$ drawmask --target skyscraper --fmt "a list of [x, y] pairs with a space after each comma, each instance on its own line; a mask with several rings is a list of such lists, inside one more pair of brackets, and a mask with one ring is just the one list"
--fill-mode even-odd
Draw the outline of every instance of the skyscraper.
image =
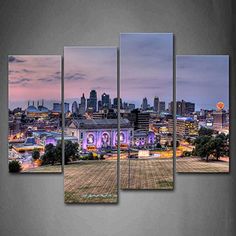
[[103, 108], [109, 108], [110, 102], [110, 96], [108, 94], [104, 93], [103, 93], [101, 97], [102, 105]]
[[160, 111], [159, 97], [155, 97], [154, 100], [153, 109], [154, 111], [159, 113]]
[[195, 110], [195, 103], [187, 102], [186, 103], [183, 99], [182, 101], [182, 111], [183, 115], [188, 115], [194, 112]]
[[75, 100], [72, 104], [72, 113], [73, 115], [77, 115], [78, 113], [78, 105], [76, 101]]
[[100, 99], [98, 102], [98, 109], [99, 111], [102, 110], [103, 106], [102, 108], [102, 101]]
[[84, 115], [86, 108], [86, 100], [84, 94], [84, 92], [81, 98], [81, 103], [79, 105], [79, 113], [80, 115]]
[[97, 110], [97, 92], [95, 90], [91, 90], [90, 92], [90, 96], [88, 100], [87, 98], [87, 110], [92, 110], [94, 112], [98, 111]]
[[149, 129], [150, 114], [146, 112], [142, 112], [138, 109], [135, 109], [131, 111], [130, 116], [128, 119], [133, 123], [135, 131], [136, 130], [138, 129], [148, 131]]
[[[114, 98], [113, 101], [113, 108], [117, 109], [118, 107], [118, 98]], [[122, 100], [120, 97], [120, 107], [122, 110], [123, 105], [122, 107]]]
[[160, 101], [159, 104], [159, 110], [160, 114], [161, 112], [165, 112], [166, 108], [165, 107], [165, 101]]
[[148, 102], [146, 97], [144, 98], [143, 99], [142, 106], [142, 110], [145, 111], [147, 110], [148, 106]]

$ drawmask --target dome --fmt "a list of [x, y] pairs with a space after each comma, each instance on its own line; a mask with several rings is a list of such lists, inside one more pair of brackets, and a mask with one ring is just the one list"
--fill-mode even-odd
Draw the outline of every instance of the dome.
[[48, 108], [47, 108], [43, 106], [38, 106], [39, 111], [42, 112], [49, 112]]
[[37, 108], [35, 106], [31, 105], [27, 107], [29, 108], [26, 109], [26, 112], [39, 112]]

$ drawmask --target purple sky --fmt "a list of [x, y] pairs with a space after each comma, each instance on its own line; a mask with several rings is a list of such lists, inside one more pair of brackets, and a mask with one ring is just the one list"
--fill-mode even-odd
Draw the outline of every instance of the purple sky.
[[18, 56], [8, 56], [8, 68], [9, 90], [9, 106], [11, 109], [19, 106], [25, 108], [27, 107], [27, 100], [34, 100], [36, 106], [38, 100], [45, 99], [45, 104], [50, 110], [52, 107], [52, 101], [61, 101], [61, 56], [36, 55]]
[[75, 99], [79, 103], [83, 92], [88, 99], [90, 90], [95, 89], [97, 92], [98, 100], [101, 99], [101, 95], [104, 91], [109, 94], [112, 99], [117, 96], [117, 47], [64, 47], [64, 84], [65, 92], [64, 90], [65, 101], [72, 103]]
[[177, 83], [176, 88], [177, 96], [177, 100], [183, 99], [187, 101], [195, 102], [196, 106], [196, 110], [200, 110], [200, 108], [207, 109], [216, 109], [216, 103], [220, 101], [224, 102], [226, 110], [229, 106], [229, 57], [221, 55], [208, 56], [200, 55], [183, 55], [177, 56], [176, 63], [176, 77]]
[[143, 34], [135, 33], [125, 33], [120, 35], [120, 65], [121, 87], [121, 97], [122, 99], [140, 106], [143, 98], [147, 97], [149, 105], [153, 106], [153, 100], [155, 96], [158, 96], [160, 100], [168, 102], [172, 100], [173, 92], [173, 34], [169, 33], [141, 33]]

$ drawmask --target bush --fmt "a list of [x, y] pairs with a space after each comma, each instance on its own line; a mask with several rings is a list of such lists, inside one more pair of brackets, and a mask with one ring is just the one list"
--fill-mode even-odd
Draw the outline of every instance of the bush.
[[40, 154], [39, 150], [35, 149], [35, 151], [34, 149], [32, 153], [32, 157], [34, 160], [38, 160], [40, 158]]
[[94, 159], [93, 154], [91, 151], [88, 155], [88, 160], [93, 160]]
[[188, 151], [184, 151], [183, 154], [184, 157], [190, 157], [192, 153], [193, 152]]
[[14, 161], [10, 161], [9, 164], [9, 172], [13, 173], [17, 173], [21, 171], [22, 167], [21, 168], [21, 163], [19, 161], [13, 160]]

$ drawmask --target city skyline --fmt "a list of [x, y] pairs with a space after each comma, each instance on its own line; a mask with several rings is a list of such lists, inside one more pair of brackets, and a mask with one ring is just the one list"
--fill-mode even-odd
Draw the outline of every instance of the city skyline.
[[229, 108], [229, 57], [224, 55], [179, 55], [176, 59], [176, 89], [177, 101], [182, 99], [187, 100], [190, 98], [195, 102], [196, 106], [196, 110], [205, 109], [211, 109], [216, 107], [217, 102], [222, 101], [225, 105], [225, 109], [228, 110]]
[[108, 91], [111, 96], [115, 97], [117, 93], [117, 47], [64, 47], [64, 63], [65, 71], [64, 69], [65, 99], [64, 97], [65, 102], [81, 97], [83, 93], [88, 97], [91, 89], [93, 89], [102, 94], [104, 90]]
[[173, 33], [136, 33], [128, 34], [130, 33], [120, 34], [120, 57], [121, 97], [130, 103], [134, 103], [137, 107], [141, 105], [141, 101], [136, 99], [141, 95], [149, 100], [156, 96], [160, 97], [168, 103], [173, 100], [172, 94], [173, 86]]
[[27, 107], [27, 101], [36, 101], [44, 99], [46, 105], [50, 105], [54, 102], [61, 100], [61, 56], [53, 55], [10, 55], [8, 58], [8, 68], [9, 90], [9, 108], [23, 107]]

